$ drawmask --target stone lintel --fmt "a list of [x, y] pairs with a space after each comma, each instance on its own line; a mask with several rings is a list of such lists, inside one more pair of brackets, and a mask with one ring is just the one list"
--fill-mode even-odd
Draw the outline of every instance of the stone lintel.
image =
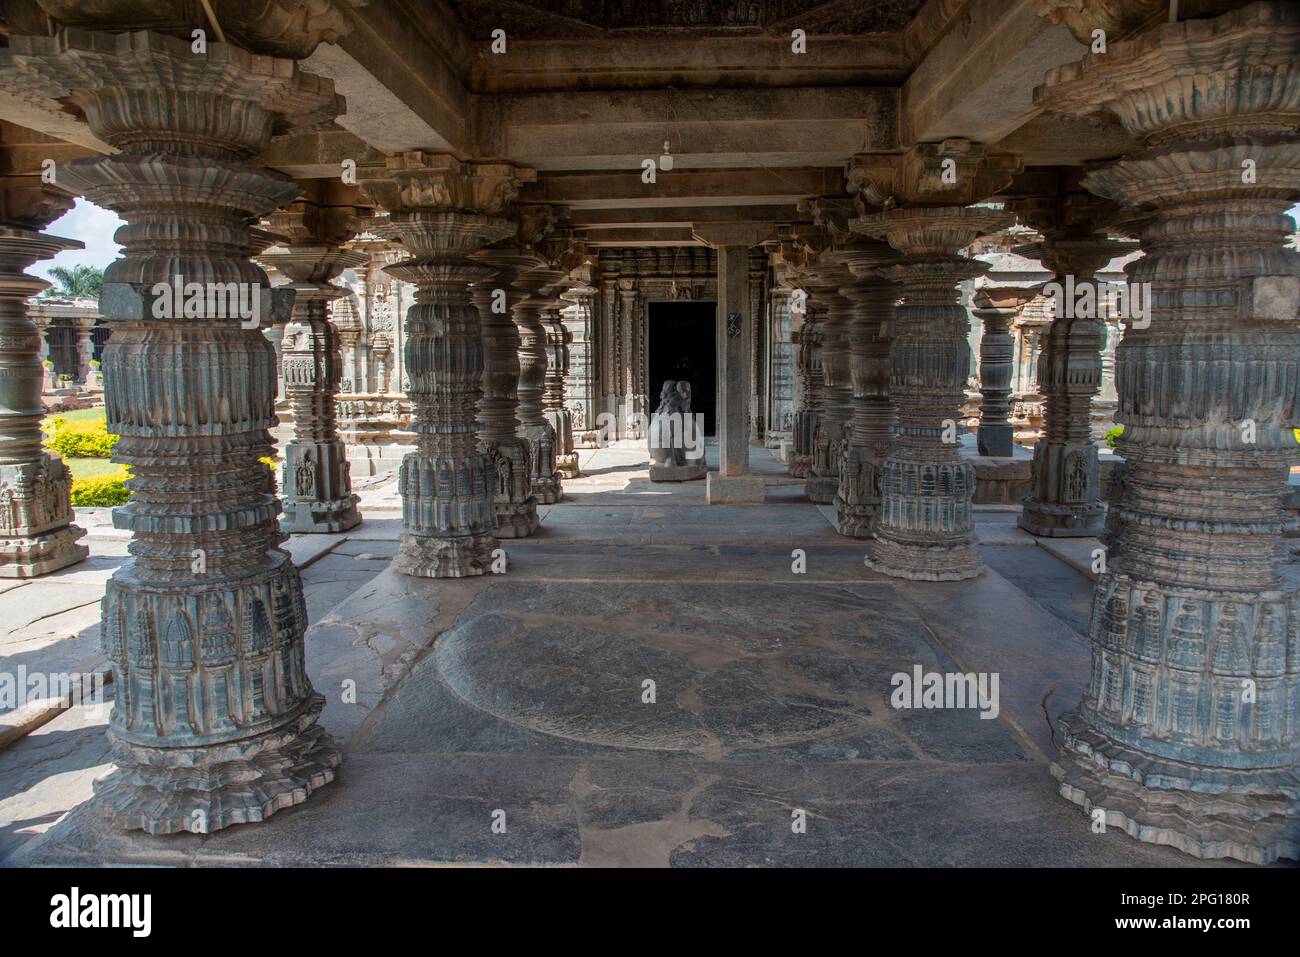
[[696, 223], [692, 228], [692, 234], [698, 241], [715, 248], [740, 246], [746, 248], [756, 246], [772, 238], [775, 232], [775, 225], [768, 223], [736, 222], [732, 223], [715, 223]]

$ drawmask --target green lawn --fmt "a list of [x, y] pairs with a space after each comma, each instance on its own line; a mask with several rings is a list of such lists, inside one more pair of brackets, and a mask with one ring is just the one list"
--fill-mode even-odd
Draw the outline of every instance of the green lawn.
[[124, 466], [102, 458], [68, 458], [63, 460], [71, 472], [74, 480], [118, 473]]
[[42, 423], [42, 428], [48, 432], [50, 419], [56, 416], [60, 417], [69, 422], [85, 422], [105, 419], [105, 410], [102, 405], [90, 408], [57, 413], [46, 416]]
[[[105, 458], [64, 458], [74, 480], [118, 473], [123, 467]], [[51, 427], [50, 420], [57, 415], [69, 423], [103, 421], [105, 417], [105, 410], [103, 406], [57, 413], [47, 416], [42, 423], [42, 429], [48, 433]]]

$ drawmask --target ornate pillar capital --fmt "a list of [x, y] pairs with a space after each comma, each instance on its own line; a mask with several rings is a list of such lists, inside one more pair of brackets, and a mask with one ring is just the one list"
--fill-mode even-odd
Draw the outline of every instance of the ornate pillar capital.
[[1023, 162], [1013, 154], [989, 152], [984, 145], [960, 138], [950, 138], [940, 142], [918, 143], [902, 155], [859, 154], [846, 165], [845, 176], [849, 191], [860, 196], [864, 206], [890, 208], [897, 205], [969, 205], [983, 200], [1009, 185], [1013, 177], [1023, 169]]

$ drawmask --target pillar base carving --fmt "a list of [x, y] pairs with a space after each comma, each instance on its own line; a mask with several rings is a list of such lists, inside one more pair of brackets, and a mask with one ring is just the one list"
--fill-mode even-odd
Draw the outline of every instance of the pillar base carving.
[[1252, 770], [1225, 774], [1220, 785], [1211, 791], [1192, 791], [1162, 786], [1159, 782], [1184, 776], [1190, 769], [1185, 764], [1154, 762], [1145, 754], [1125, 748], [1095, 732], [1079, 714], [1072, 712], [1062, 716], [1060, 728], [1065, 734], [1061, 760], [1050, 767], [1062, 796], [1091, 814], [1096, 808], [1104, 809], [1107, 827], [1119, 827], [1132, 837], [1148, 843], [1172, 846], [1201, 859], [1229, 858], [1259, 864], [1300, 858], [1300, 841], [1295, 824], [1300, 776], [1284, 770], [1266, 776]]
[[840, 462], [840, 479], [835, 500], [836, 508], [834, 526], [839, 534], [850, 537], [867, 538], [874, 536], [880, 507], [881, 464], [888, 451], [850, 443], [845, 445]]
[[[972, 537], [971, 503], [976, 485], [975, 468], [964, 462], [919, 462], [888, 458], [882, 468], [882, 523], [864, 561], [865, 566], [893, 577], [924, 581], [955, 581], [977, 577], [984, 569]], [[880, 534], [887, 523], [888, 535]]]
[[[824, 475], [810, 474], [806, 476], [805, 487], [805, 495], [811, 502], [821, 505], [834, 504], [839, 488], [839, 477], [838, 473]], [[836, 448], [832, 448], [828, 454], [839, 450]]]
[[[1300, 856], [1300, 771], [1293, 756], [1275, 746], [1287, 738], [1296, 687], [1286, 662], [1296, 654], [1300, 621], [1295, 592], [1279, 589], [1255, 593], [1215, 589], [1158, 587], [1125, 574], [1103, 574], [1094, 600], [1092, 677], [1082, 705], [1061, 720], [1064, 734], [1059, 763], [1053, 768], [1062, 796], [1089, 811], [1104, 808], [1108, 823], [1143, 841], [1170, 845], [1201, 858], [1233, 858], [1261, 864]], [[1242, 693], [1248, 677], [1251, 695]]]
[[[1099, 500], [1087, 501], [1090, 491], [1100, 487], [1100, 476], [1097, 447], [1090, 442], [1068, 445], [1040, 443], [1035, 447], [1033, 469], [1035, 475], [1056, 480], [1060, 486], [1049, 500], [1036, 500], [1032, 496], [1024, 498], [1022, 512], [1017, 521], [1019, 527], [1034, 535], [1044, 537], [1096, 537], [1104, 530], [1105, 507]], [[1069, 503], [1072, 498], [1086, 500]]]
[[478, 534], [452, 539], [402, 534], [398, 552], [391, 566], [400, 573], [419, 577], [442, 578], [470, 577], [485, 574], [490, 570], [491, 554], [496, 546], [496, 537], [492, 534]]
[[513, 436], [491, 440], [489, 449], [497, 474], [497, 485], [494, 500], [494, 510], [496, 518], [496, 538], [518, 538], [530, 536], [541, 526], [536, 507], [539, 501], [531, 492], [531, 459], [528, 443], [523, 438]]
[[86, 533], [72, 523], [70, 500], [71, 473], [61, 459], [43, 450], [40, 423], [45, 413], [40, 394], [45, 375], [41, 360], [42, 335], [27, 314], [26, 300], [50, 285], [24, 269], [63, 250], [81, 248], [82, 243], [40, 233], [36, 230], [71, 205], [71, 198], [51, 190], [6, 188], [6, 198], [15, 209], [29, 207], [31, 228], [0, 224], [0, 518], [0, 578], [27, 579], [53, 572], [86, 559], [89, 549], [77, 543]]
[[529, 444], [533, 466], [533, 474], [531, 480], [531, 490], [538, 504], [554, 504], [560, 501], [564, 494], [555, 449], [555, 432], [549, 424], [542, 425], [522, 425], [518, 434]]
[[71, 474], [60, 458], [42, 453], [35, 462], [0, 466], [0, 578], [25, 579], [47, 574], [80, 562], [88, 556], [89, 548], [77, 543], [87, 532], [70, 522], [71, 512], [68, 505]]
[[[282, 499], [283, 511], [280, 520], [281, 531], [292, 533], [339, 533], [355, 527], [363, 520], [357, 508], [359, 496], [350, 493], [342, 497], [330, 499], [297, 496], [286, 488]], [[295, 489], [314, 488], [316, 483], [308, 484], [304, 476], [319, 470], [328, 475], [342, 476], [341, 489], [350, 489], [350, 467], [346, 457], [346, 446], [339, 440], [329, 442], [307, 443], [295, 440], [285, 447], [284, 475], [297, 476]]]
[[118, 769], [96, 783], [96, 794], [110, 818], [121, 827], [163, 834], [185, 831], [206, 833], [235, 824], [260, 821], [276, 811], [305, 801], [312, 791], [332, 781], [342, 753], [316, 721], [324, 703], [307, 678], [301, 633], [307, 624], [299, 574], [286, 552], [269, 551], [273, 566], [243, 579], [219, 581], [200, 589], [184, 584], [169, 586], [141, 580], [128, 569], [110, 578], [103, 606], [102, 631], [105, 650], [113, 663], [118, 691], [109, 734]]
[[496, 467], [488, 454], [442, 455], [416, 450], [404, 456], [398, 475], [398, 490], [403, 502], [403, 523], [407, 530], [401, 537], [398, 552], [393, 561], [393, 568], [404, 574], [425, 577], [471, 577], [490, 571], [491, 553], [495, 546], [495, 519], [493, 490], [497, 480]]

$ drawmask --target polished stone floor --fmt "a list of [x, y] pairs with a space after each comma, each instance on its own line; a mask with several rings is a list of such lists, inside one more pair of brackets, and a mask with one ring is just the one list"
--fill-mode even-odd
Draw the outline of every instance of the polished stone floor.
[[[364, 524], [343, 536], [297, 537], [290, 544], [303, 568], [312, 620], [306, 648], [313, 681], [328, 701], [322, 720], [346, 749], [339, 779], [298, 808], [214, 834], [159, 837], [112, 831], [88, 801], [92, 777], [108, 769], [102, 717], [71, 709], [0, 753], [0, 861], [9, 865], [125, 863], [219, 864], [834, 865], [1208, 865], [1117, 833], [1093, 834], [1087, 817], [1058, 797], [1049, 772], [1057, 715], [1077, 703], [1088, 667], [1089, 542], [1039, 542], [1014, 527], [1015, 509], [981, 508], [977, 528], [988, 571], [976, 581], [932, 584], [896, 581], [864, 569], [862, 544], [842, 538], [767, 450], [752, 449], [752, 465], [769, 483], [763, 506], [707, 506], [702, 483], [652, 485], [643, 449], [624, 444], [581, 453], [584, 477], [568, 483], [565, 502], [545, 508], [537, 536], [507, 543], [509, 574], [462, 581], [413, 580], [386, 570], [401, 526], [392, 479], [362, 488]], [[125, 550], [96, 516], [86, 516], [93, 532], [91, 565], [0, 595], [14, 605], [25, 588], [49, 589], [52, 602], [81, 605], [23, 626], [0, 649], [32, 661], [84, 662], [96, 656], [95, 590]], [[997, 709], [892, 707], [893, 675], [922, 673], [997, 675]]]

